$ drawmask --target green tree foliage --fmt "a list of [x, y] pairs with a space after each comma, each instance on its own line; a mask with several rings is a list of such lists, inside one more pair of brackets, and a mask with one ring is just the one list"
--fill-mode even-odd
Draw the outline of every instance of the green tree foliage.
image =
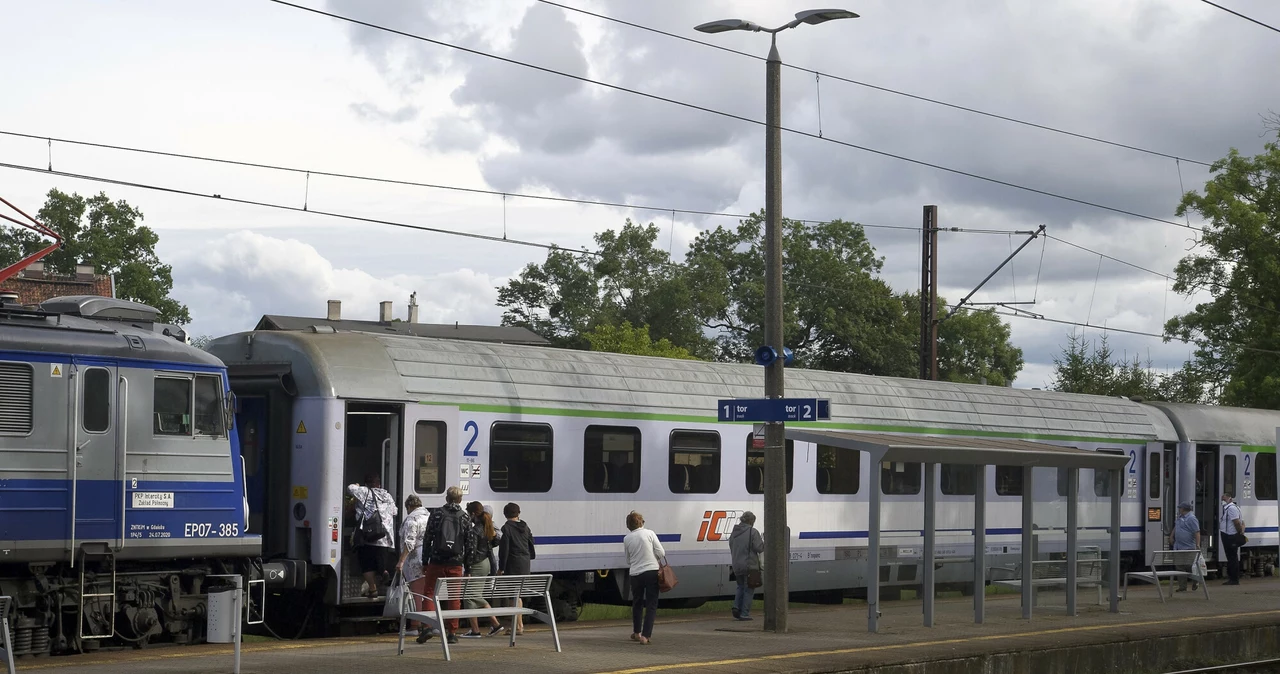
[[1081, 335], [1071, 334], [1060, 356], [1054, 358], [1054, 379], [1049, 389], [1064, 392], [1111, 396], [1122, 396], [1132, 399], [1193, 403], [1207, 403], [1209, 399], [1204, 379], [1192, 363], [1187, 363], [1179, 371], [1166, 375], [1157, 374], [1150, 368], [1150, 362], [1143, 363], [1139, 357], [1118, 356], [1110, 347], [1105, 333], [1097, 342], [1086, 341]]
[[584, 335], [593, 351], [599, 351], [626, 354], [684, 359], [696, 359], [688, 350], [674, 345], [667, 339], [652, 340], [649, 330], [644, 327], [633, 327], [629, 321], [624, 321], [621, 325], [599, 324]]
[[1266, 143], [1264, 153], [1246, 158], [1235, 149], [1211, 166], [1212, 176], [1201, 193], [1192, 191], [1185, 194], [1176, 212], [1180, 216], [1193, 210], [1206, 220], [1199, 248], [1178, 263], [1174, 290], [1185, 295], [1205, 291], [1213, 298], [1196, 306], [1191, 312], [1167, 321], [1166, 333], [1196, 343], [1195, 367], [1212, 389], [1220, 389], [1222, 403], [1235, 406], [1280, 409], [1280, 143]]
[[[984, 383], [997, 386], [1008, 386], [1024, 366], [1023, 351], [1010, 343], [1011, 327], [1000, 319], [992, 308], [978, 311], [960, 311], [939, 323], [938, 338], [938, 376], [940, 380], [961, 383]], [[920, 304], [918, 292], [901, 295], [906, 318], [903, 330], [911, 330], [913, 354], [918, 353]], [[938, 298], [938, 318], [947, 316], [948, 305], [944, 298]]]
[[[74, 274], [76, 264], [93, 265], [96, 272], [114, 276], [117, 297], [146, 304], [160, 310], [160, 321], [179, 325], [191, 322], [187, 307], [169, 296], [173, 286], [172, 267], [161, 263], [154, 250], [159, 236], [149, 227], [138, 224], [143, 218], [143, 213], [122, 200], [113, 202], [103, 193], [88, 198], [51, 189], [44, 205], [38, 212], [37, 219], [64, 237], [64, 247], [43, 258], [47, 269], [62, 274]], [[49, 241], [26, 229], [6, 228], [0, 231], [0, 265], [8, 265], [48, 245]]]

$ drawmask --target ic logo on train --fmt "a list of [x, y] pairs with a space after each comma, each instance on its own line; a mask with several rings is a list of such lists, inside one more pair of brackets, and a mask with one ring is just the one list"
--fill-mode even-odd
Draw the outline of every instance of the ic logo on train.
[[709, 510], [704, 512], [697, 538], [698, 542], [727, 540], [738, 520], [745, 511], [739, 510], [719, 510], [713, 511]]

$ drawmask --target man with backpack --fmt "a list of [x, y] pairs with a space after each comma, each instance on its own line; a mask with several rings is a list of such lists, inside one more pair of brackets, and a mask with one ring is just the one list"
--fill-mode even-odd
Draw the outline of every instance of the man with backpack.
[[[475, 537], [473, 523], [460, 506], [462, 495], [461, 490], [454, 485], [446, 490], [446, 504], [429, 517], [423, 548], [423, 573], [426, 583], [427, 607], [423, 610], [432, 611], [435, 607], [432, 599], [437, 580], [442, 577], [463, 577], [465, 573], [465, 561], [478, 546]], [[449, 644], [457, 643], [458, 619], [448, 619], [446, 623], [446, 638]], [[424, 625], [420, 630], [417, 642], [423, 643], [435, 635]], [[445, 600], [445, 610], [456, 610], [460, 608], [458, 600]]]

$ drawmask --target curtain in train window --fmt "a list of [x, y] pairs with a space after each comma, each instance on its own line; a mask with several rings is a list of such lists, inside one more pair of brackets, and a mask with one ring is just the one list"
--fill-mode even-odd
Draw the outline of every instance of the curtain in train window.
[[881, 462], [881, 483], [882, 493], [886, 495], [910, 495], [919, 494], [921, 490], [922, 468], [920, 463], [910, 462]]
[[860, 451], [818, 444], [817, 449], [817, 468], [816, 477], [818, 494], [857, 494], [860, 486]]
[[107, 431], [110, 425], [110, 411], [111, 377], [110, 371], [100, 368], [90, 368], [85, 371], [83, 384], [81, 416], [83, 429], [90, 433], [101, 433]]
[[637, 427], [587, 426], [584, 437], [583, 472], [583, 486], [588, 493], [637, 493], [640, 483], [641, 451], [641, 433]]
[[515, 492], [538, 493], [548, 492], [552, 486], [553, 441], [552, 429], [549, 425], [505, 422], [495, 422], [491, 428], [490, 447], [490, 489], [496, 492]]
[[669, 489], [674, 494], [693, 493], [713, 494], [718, 492], [721, 480], [721, 447], [719, 433], [712, 431], [675, 430], [671, 432], [669, 440]]
[[188, 378], [165, 377], [157, 376], [154, 381], [154, 421], [153, 430], [156, 435], [191, 436], [191, 426], [192, 381]]
[[942, 464], [940, 479], [941, 492], [945, 495], [976, 495], [976, 477], [979, 467], [974, 465]]
[[997, 494], [1003, 496], [1021, 496], [1023, 493], [1023, 468], [1019, 466], [997, 466], [995, 471], [996, 489]]
[[[762, 494], [764, 486], [764, 464], [765, 460], [763, 440], [756, 441], [753, 433], [746, 436], [746, 486], [748, 493], [757, 494]], [[786, 492], [791, 493], [793, 485], [794, 451], [794, 441], [789, 439], [785, 441], [786, 487]]]
[[1254, 471], [1255, 481], [1255, 496], [1257, 500], [1277, 500], [1276, 453], [1255, 453]]
[[194, 430], [196, 435], [211, 436], [221, 436], [223, 432], [223, 398], [220, 377], [212, 376], [197, 376], [195, 380], [194, 399]]
[[414, 455], [414, 468], [415, 492], [422, 494], [442, 494], [445, 490], [445, 473], [444, 468], [447, 432], [445, 423], [437, 421], [418, 421], [415, 430]]

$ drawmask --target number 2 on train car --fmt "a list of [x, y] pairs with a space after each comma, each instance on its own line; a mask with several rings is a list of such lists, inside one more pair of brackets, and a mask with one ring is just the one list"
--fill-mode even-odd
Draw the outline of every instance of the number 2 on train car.
[[469, 430], [472, 434], [463, 451], [463, 457], [478, 457], [478, 450], [472, 448], [478, 437], [478, 425], [473, 420], [469, 420], [464, 425], [464, 433]]
[[1245, 453], [1244, 456], [1245, 465], [1244, 472], [1244, 476], [1250, 476], [1251, 455], [1249, 453]]
[[1128, 474], [1132, 474], [1136, 473], [1136, 450], [1132, 450], [1129, 452], [1130, 460], [1128, 470]]

